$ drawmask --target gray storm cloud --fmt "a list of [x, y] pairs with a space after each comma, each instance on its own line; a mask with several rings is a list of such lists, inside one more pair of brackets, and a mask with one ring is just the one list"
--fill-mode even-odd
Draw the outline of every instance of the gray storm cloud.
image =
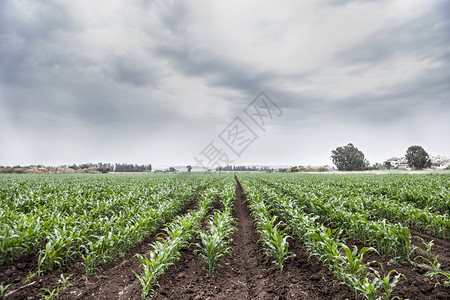
[[64, 2], [58, 1], [20, 1], [4, 0], [0, 5], [0, 164], [50, 164], [106, 161], [166, 164], [193, 164], [192, 157], [220, 133], [264, 89], [285, 112], [239, 159], [238, 163], [283, 164], [329, 164], [331, 150], [351, 141], [366, 153], [372, 163], [389, 157], [403, 155], [410, 144], [420, 144], [431, 154], [450, 155], [450, 141], [446, 138], [450, 124], [450, 37], [449, 6], [447, 1], [288, 1], [278, 5], [269, 1], [239, 2], [200, 1], [195, 3], [155, 1], [113, 1], [101, 4], [89, 1]]

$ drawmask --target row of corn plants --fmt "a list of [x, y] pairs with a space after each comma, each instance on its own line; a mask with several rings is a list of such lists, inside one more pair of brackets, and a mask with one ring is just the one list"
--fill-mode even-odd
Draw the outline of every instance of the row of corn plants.
[[[105, 198], [103, 189], [110, 187], [108, 180], [98, 182], [94, 179], [91, 186], [84, 180], [78, 180], [78, 178], [67, 178], [44, 177], [36, 182], [29, 178], [10, 182], [8, 198], [2, 198], [2, 209], [0, 209], [0, 220], [2, 227], [2, 232], [4, 251], [1, 259], [2, 263], [18, 259], [27, 254], [34, 254], [35, 249], [41, 249], [46, 246], [48, 233], [52, 233], [60, 228], [70, 229], [77, 226], [75, 219], [80, 223], [89, 224], [93, 219], [107, 220], [111, 217], [116, 217], [117, 212], [116, 208], [130, 206], [128, 195], [124, 194], [122, 190], [111, 187], [109, 198]], [[22, 189], [14, 188], [18, 183]], [[154, 203], [147, 197], [149, 204]], [[23, 179], [14, 177], [11, 179]]]
[[[302, 211], [301, 207], [294, 203], [294, 199], [288, 196], [280, 197], [273, 193], [264, 196], [264, 198], [277, 214], [281, 216], [293, 233], [295, 233], [311, 254], [317, 257], [333, 274], [354, 291], [356, 297], [361, 296], [367, 299], [377, 299], [381, 297], [385, 299], [390, 299], [394, 288], [403, 275], [394, 270], [385, 275], [381, 274], [375, 270], [370, 268], [368, 263], [363, 262], [364, 252], [371, 251], [375, 249], [365, 247], [358, 251], [356, 246], [352, 249], [348, 248], [345, 243], [345, 239], [341, 238], [342, 229], [331, 229], [316, 221], [319, 217], [308, 215]], [[241, 183], [245, 188], [245, 192], [256, 194], [259, 189], [265, 187], [258, 182], [244, 178]]]
[[208, 267], [208, 273], [211, 274], [216, 268], [220, 266], [219, 261], [224, 258], [224, 256], [232, 250], [231, 245], [232, 240], [231, 235], [235, 231], [235, 227], [233, 227], [234, 219], [232, 216], [232, 212], [234, 207], [234, 191], [235, 187], [231, 179], [228, 184], [221, 192], [219, 196], [221, 203], [221, 210], [217, 210], [210, 217], [207, 230], [200, 231], [198, 237], [201, 243], [197, 243], [198, 250], [195, 250]]
[[269, 183], [273, 188], [268, 187], [263, 181], [260, 186], [264, 188], [264, 193], [273, 195], [279, 198], [287, 196], [291, 196], [297, 205], [309, 212], [318, 216], [319, 220], [335, 228], [342, 228], [348, 236], [365, 244], [366, 245], [375, 247], [382, 256], [397, 257], [408, 259], [412, 248], [411, 243], [411, 235], [409, 229], [401, 224], [397, 223], [393, 224], [384, 219], [371, 221], [367, 219], [367, 211], [349, 211], [339, 202], [326, 201], [326, 198], [320, 198], [312, 193], [306, 193], [299, 189], [294, 185], [287, 185], [276, 182]]
[[135, 273], [142, 286], [142, 291], [141, 295], [143, 299], [147, 298], [151, 293], [153, 288], [157, 283], [157, 278], [163, 274], [180, 256], [180, 249], [188, 246], [190, 241], [194, 238], [201, 224], [201, 222], [210, 209], [213, 203], [217, 198], [218, 191], [217, 187], [208, 188], [204, 191], [198, 204], [198, 209], [195, 211], [190, 211], [186, 214], [178, 217], [164, 228], [164, 234], [159, 240], [151, 244], [152, 250], [144, 256], [136, 254], [141, 262], [141, 266], [144, 272], [143, 276]]
[[430, 207], [424, 208], [418, 208], [410, 203], [386, 197], [385, 195], [373, 195], [362, 192], [353, 185], [345, 181], [349, 185], [337, 186], [329, 184], [328, 185], [321, 183], [319, 187], [305, 189], [305, 184], [301, 184], [299, 180], [295, 181], [289, 180], [278, 180], [277, 185], [286, 188], [288, 185], [290, 190], [295, 190], [314, 195], [328, 202], [333, 202], [334, 205], [341, 206], [350, 211], [362, 213], [366, 211], [368, 219], [386, 219], [392, 222], [400, 223], [405, 226], [411, 227], [417, 230], [430, 235], [446, 239], [450, 239], [450, 216], [441, 214], [437, 211], [432, 211]]
[[[432, 213], [425, 209], [419, 209], [408, 203], [392, 199], [388, 199], [384, 196], [362, 196], [358, 193], [353, 193], [349, 190], [343, 191], [337, 188], [333, 194], [326, 187], [313, 193], [314, 189], [310, 188], [308, 194], [313, 194], [325, 202], [333, 203], [335, 210], [348, 210], [352, 212], [362, 214], [369, 219], [384, 217], [391, 220], [396, 221], [405, 226], [410, 226], [429, 234], [444, 238], [448, 238], [448, 233], [447, 229], [449, 225], [448, 218], [444, 215], [440, 215], [436, 212]], [[428, 264], [420, 266], [430, 270], [427, 275], [435, 274], [439, 274], [448, 278], [449, 273], [440, 269], [440, 265], [438, 261], [438, 257], [425, 259]], [[411, 254], [415, 253], [419, 248], [410, 245], [410, 250], [406, 258], [407, 262], [414, 266], [418, 265], [416, 261], [421, 258], [421, 256], [411, 259]], [[279, 180], [276, 185], [269, 183], [269, 185], [278, 186], [284, 193], [289, 192], [289, 189], [282, 189], [291, 185], [297, 186], [293, 183], [283, 185], [279, 184], [284, 180]], [[298, 198], [298, 193], [293, 195]], [[296, 187], [299, 193], [302, 192]], [[425, 244], [427, 248], [430, 246]]]
[[421, 209], [414, 206], [409, 203], [401, 202], [394, 199], [389, 199], [383, 196], [369, 196], [347, 197], [346, 198], [333, 196], [328, 201], [334, 202], [353, 212], [363, 212], [367, 211], [367, 219], [386, 219], [392, 222], [400, 223], [405, 226], [413, 228], [429, 235], [446, 239], [450, 239], [450, 219], [447, 215], [442, 215], [437, 212], [432, 212], [426, 209]]
[[208, 185], [210, 180], [194, 178], [174, 181], [166, 177], [132, 176], [86, 176], [64, 177], [49, 176], [36, 178], [15, 176], [1, 178], [3, 182], [0, 211], [1, 263], [11, 262], [29, 254], [38, 254], [38, 272], [41, 273], [55, 269], [78, 257], [82, 258], [85, 265], [87, 274], [92, 274], [100, 266], [124, 254], [132, 247], [154, 231], [188, 203], [194, 199], [198, 193]]
[[401, 202], [408, 203], [420, 209], [425, 209], [445, 215], [450, 216], [450, 183], [447, 175], [427, 174], [429, 175], [419, 175], [387, 176], [380, 178], [368, 180], [358, 183], [359, 187], [367, 195], [371, 195], [384, 196], [390, 199], [397, 200]]
[[282, 174], [285, 176], [278, 176], [285, 182], [291, 182], [295, 184], [300, 185], [303, 190], [313, 192], [320, 196], [337, 192], [344, 197], [383, 197], [403, 203], [408, 204], [414, 207], [443, 215], [450, 216], [450, 185], [449, 174], [426, 174], [420, 175], [416, 174], [374, 175], [369, 174], [359, 175], [346, 174], [332, 175], [289, 176], [288, 174]]
[[277, 216], [273, 216], [264, 201], [262, 195], [250, 189], [246, 189], [246, 199], [250, 209], [250, 213], [254, 220], [258, 232], [264, 245], [264, 250], [268, 255], [274, 259], [273, 263], [278, 266], [281, 273], [283, 270], [283, 265], [285, 261], [294, 255], [289, 249], [289, 244], [287, 240], [291, 237], [285, 233], [286, 231], [285, 224], [277, 219]]

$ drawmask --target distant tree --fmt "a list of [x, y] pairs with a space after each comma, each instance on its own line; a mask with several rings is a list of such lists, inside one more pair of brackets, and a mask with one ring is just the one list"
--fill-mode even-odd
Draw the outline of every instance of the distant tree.
[[168, 171], [170, 172], [174, 172], [177, 170], [173, 167], [170, 167]]
[[408, 164], [411, 168], [413, 167], [418, 170], [425, 168], [431, 167], [431, 161], [427, 152], [420, 146], [414, 145], [416, 146], [411, 146], [408, 148], [405, 156], [407, 160]]
[[190, 173], [192, 169], [192, 167], [193, 166], [189, 165], [186, 167], [188, 172]]
[[115, 165], [109, 164], [103, 164], [99, 163], [98, 166], [101, 167], [109, 169], [110, 171], [114, 170], [114, 172], [151, 172], [152, 168], [151, 164], [147, 165], [127, 164], [122, 164], [116, 163]]
[[332, 150], [332, 155], [331, 157], [333, 162], [340, 171], [353, 171], [364, 170], [369, 164], [367, 160], [365, 159], [364, 154], [350, 143], [346, 146], [336, 148], [336, 150]]
[[392, 168], [392, 165], [390, 161], [386, 161], [385, 163], [384, 161], [384, 167], [389, 170]]
[[108, 173], [109, 171], [109, 169], [108, 168], [100, 167], [96, 169], [102, 173]]

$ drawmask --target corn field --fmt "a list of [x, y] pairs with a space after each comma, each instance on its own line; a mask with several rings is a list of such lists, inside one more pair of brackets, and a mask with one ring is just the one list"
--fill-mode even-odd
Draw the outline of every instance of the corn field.
[[[301, 294], [310, 298], [394, 299], [434, 299], [450, 297], [450, 176], [431, 174], [393, 174], [389, 175], [351, 174], [277, 174], [226, 173], [216, 174], [1, 175], [0, 180], [0, 294], [4, 299], [97, 299], [147, 298], [166, 299], [244, 298], [249, 299], [297, 299]], [[316, 281], [314, 273], [323, 274]]]

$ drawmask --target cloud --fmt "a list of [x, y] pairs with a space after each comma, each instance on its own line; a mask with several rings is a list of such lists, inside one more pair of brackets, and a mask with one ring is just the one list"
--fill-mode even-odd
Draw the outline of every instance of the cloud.
[[[450, 67], [449, 4], [445, 1], [291, 1], [280, 4], [269, 1], [201, 1], [190, 3], [179, 1], [129, 1], [115, 0], [103, 3], [89, 1], [63, 2], [49, 0], [36, 2], [7, 0], [0, 3], [0, 81], [1, 139], [11, 146], [0, 148], [0, 162], [13, 163], [51, 161], [53, 156], [58, 161], [101, 159], [102, 155], [110, 160], [125, 159], [130, 152], [136, 160], [191, 162], [191, 158], [230, 123], [261, 91], [265, 91], [285, 112], [261, 138], [249, 152], [262, 161], [281, 162], [272, 152], [276, 147], [288, 144], [302, 153], [282, 155], [288, 164], [298, 155], [311, 158], [311, 164], [319, 162], [314, 145], [328, 149], [335, 143], [359, 141], [361, 148], [374, 148], [372, 141], [389, 141], [398, 148], [415, 139], [414, 135], [444, 151], [450, 147], [440, 138], [448, 127]], [[80, 152], [78, 142], [82, 138], [90, 145]], [[396, 137], [385, 137], [385, 131], [394, 132]], [[439, 128], [435, 130], [432, 119], [439, 120]], [[386, 153], [379, 146], [373, 153]], [[370, 140], [365, 136], [367, 131], [372, 135]], [[339, 134], [329, 129], [339, 128]], [[311, 147], [302, 147], [306, 141]], [[414, 132], [402, 128], [415, 128]]]

